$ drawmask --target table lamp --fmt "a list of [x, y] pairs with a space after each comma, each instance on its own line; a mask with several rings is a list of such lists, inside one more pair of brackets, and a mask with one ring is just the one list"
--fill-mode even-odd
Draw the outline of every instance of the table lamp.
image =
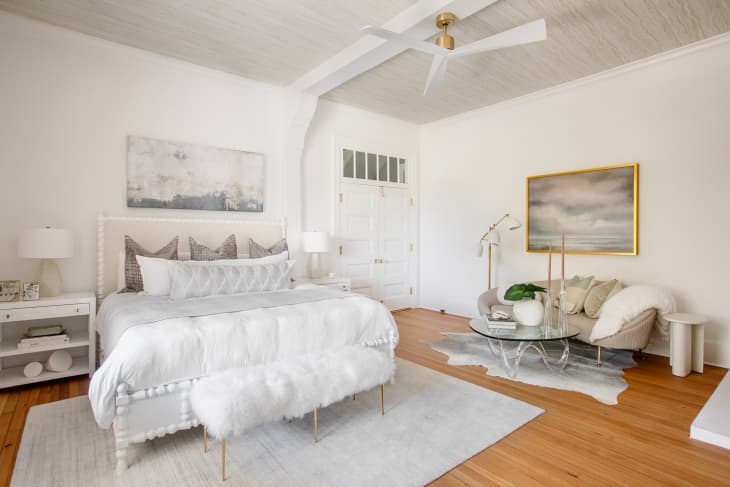
[[73, 240], [71, 230], [54, 228], [47, 227], [26, 229], [20, 234], [18, 244], [18, 257], [25, 258], [41, 259], [40, 290], [40, 295], [44, 297], [58, 296], [61, 292], [62, 286], [61, 275], [57, 264], [54, 259], [69, 258], [73, 256]]
[[302, 248], [305, 253], [311, 254], [309, 264], [309, 276], [312, 280], [321, 277], [319, 265], [319, 254], [329, 252], [329, 240], [327, 232], [310, 231], [312, 232], [302, 232]]

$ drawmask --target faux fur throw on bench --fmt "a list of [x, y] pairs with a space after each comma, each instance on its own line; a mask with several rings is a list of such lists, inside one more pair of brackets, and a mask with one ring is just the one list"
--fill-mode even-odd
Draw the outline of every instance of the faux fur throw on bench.
[[625, 288], [603, 304], [599, 318], [592, 330], [590, 338], [591, 342], [615, 335], [620, 332], [623, 326], [644, 311], [654, 308], [657, 310], [657, 320], [656, 327], [663, 336], [668, 336], [668, 322], [662, 317], [666, 314], [676, 311], [676, 303], [672, 295], [660, 288], [647, 285], [636, 285]]
[[392, 351], [359, 346], [346, 346], [338, 349], [295, 357], [268, 364], [244, 368], [229, 369], [203, 378], [194, 385], [190, 395], [191, 406], [194, 413], [212, 436], [222, 438], [240, 434], [257, 425], [289, 418], [298, 418], [316, 408], [325, 407], [346, 397], [388, 382], [393, 381], [395, 366]]

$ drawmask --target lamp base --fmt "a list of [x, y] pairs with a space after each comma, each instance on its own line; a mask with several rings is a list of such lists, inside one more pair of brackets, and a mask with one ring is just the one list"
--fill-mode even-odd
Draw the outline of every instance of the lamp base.
[[308, 273], [310, 279], [318, 279], [322, 277], [319, 265], [319, 253], [311, 253], [310, 256]]
[[53, 297], [61, 294], [62, 286], [62, 281], [60, 272], [57, 263], [51, 259], [41, 259], [40, 290], [40, 297]]

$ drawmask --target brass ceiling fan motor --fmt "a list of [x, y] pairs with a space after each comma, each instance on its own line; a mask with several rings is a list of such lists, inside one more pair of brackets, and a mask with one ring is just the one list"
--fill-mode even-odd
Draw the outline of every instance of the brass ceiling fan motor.
[[443, 32], [435, 41], [436, 45], [446, 49], [453, 50], [455, 45], [454, 42], [454, 38], [447, 33], [448, 27], [454, 24], [456, 19], [455, 15], [450, 12], [443, 12], [436, 17], [436, 25], [438, 28], [443, 30]]

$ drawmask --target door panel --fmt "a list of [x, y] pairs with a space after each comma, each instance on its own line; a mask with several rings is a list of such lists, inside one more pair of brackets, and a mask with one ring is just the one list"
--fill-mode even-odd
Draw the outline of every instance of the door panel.
[[380, 248], [383, 261], [380, 267], [381, 298], [389, 309], [398, 309], [411, 306], [410, 281], [410, 250], [411, 236], [410, 215], [411, 211], [409, 193], [406, 188], [397, 188], [387, 187], [381, 189], [380, 208]]
[[341, 190], [340, 215], [340, 240], [342, 247], [342, 255], [340, 259], [340, 273], [352, 279], [352, 290], [378, 299], [377, 284], [375, 262], [378, 250], [378, 235], [377, 220], [379, 200], [378, 187], [356, 184], [342, 184]]
[[369, 296], [382, 302], [390, 309], [398, 309], [412, 306], [411, 281], [411, 215], [410, 196], [407, 188], [377, 186], [373, 184], [343, 183], [341, 185], [341, 199], [339, 207], [340, 237], [342, 252], [340, 259], [340, 272], [352, 279], [352, 290]]

